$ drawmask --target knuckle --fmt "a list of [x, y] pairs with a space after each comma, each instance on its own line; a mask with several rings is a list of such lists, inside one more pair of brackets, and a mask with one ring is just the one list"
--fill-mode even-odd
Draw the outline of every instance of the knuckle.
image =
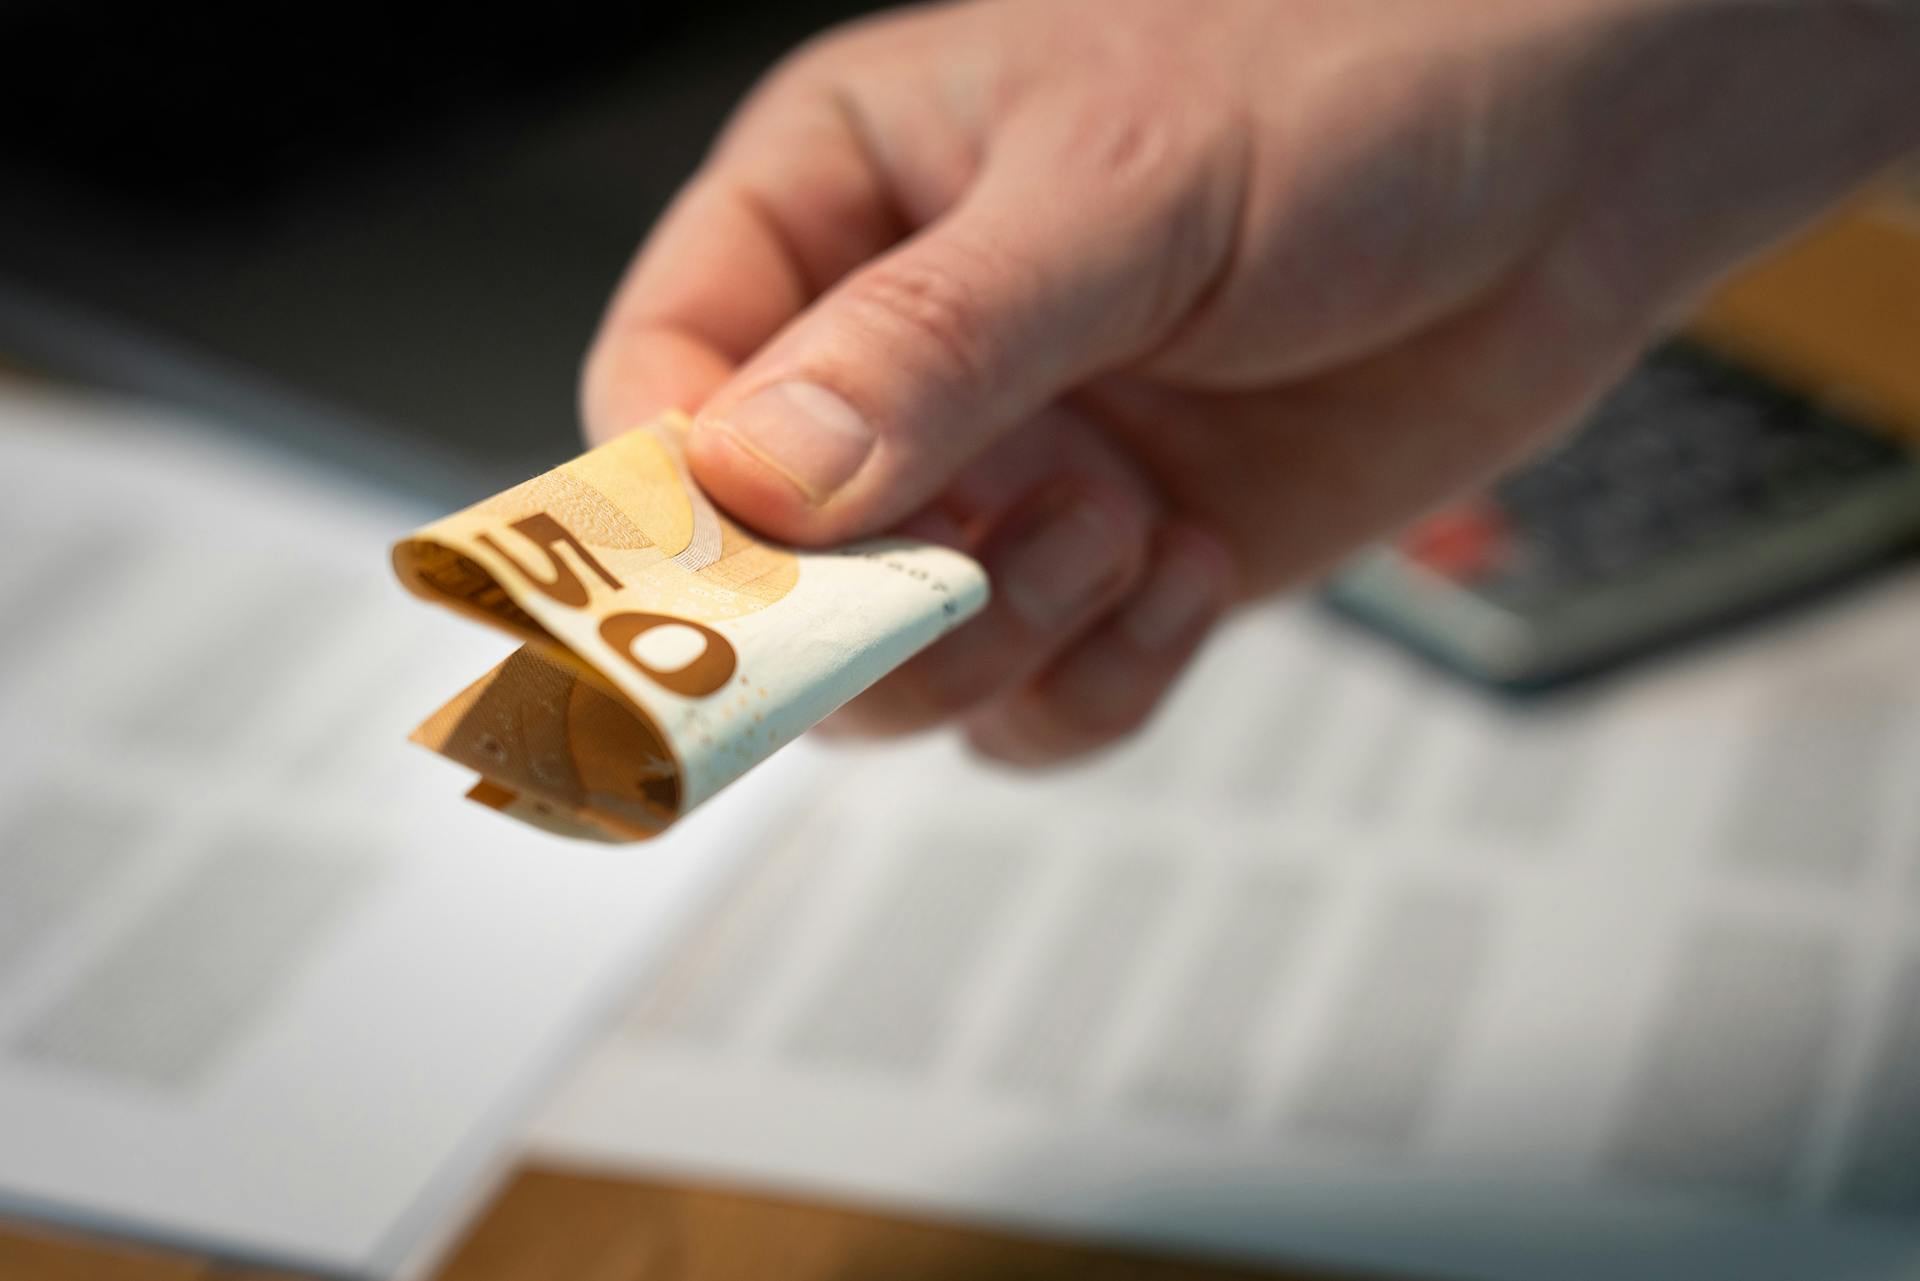
[[884, 679], [829, 716], [820, 726], [830, 737], [849, 738], [890, 739], [923, 732], [937, 724], [940, 718], [923, 705], [904, 677], [897, 673]]
[[1115, 742], [1133, 734], [1145, 724], [1153, 709], [1154, 701], [1143, 699], [1108, 699], [1092, 700], [1070, 695], [1049, 683], [1041, 687], [1036, 696], [1045, 700], [1044, 714], [1052, 719], [1068, 737], [1089, 747]]
[[[1068, 160], [1088, 178], [1122, 190], [1153, 193], [1163, 198], [1188, 190], [1205, 179], [1222, 160], [1222, 153], [1242, 151], [1250, 125], [1245, 107], [1223, 93], [1187, 87], [1187, 82], [1155, 76], [1129, 76], [1122, 92], [1103, 93], [1078, 105], [1066, 116], [1064, 142]], [[1183, 84], [1179, 93], [1167, 88], [1168, 83]]]
[[912, 14], [884, 11], [842, 20], [819, 31], [792, 47], [763, 78], [764, 85], [834, 83], [888, 62], [899, 52], [902, 39], [912, 33]]
[[1242, 108], [1201, 95], [1194, 101], [1173, 100], [1156, 87], [1123, 103], [1098, 102], [1078, 113], [1068, 127], [1066, 165], [1080, 174], [1103, 206], [1124, 212], [1119, 216], [1136, 229], [1136, 255], [1144, 269], [1130, 305], [1139, 308], [1138, 325], [1162, 334], [1178, 324], [1232, 260], [1242, 232], [1245, 198], [1250, 180], [1252, 125]]
[[1087, 131], [1087, 159], [1097, 170], [1123, 183], [1148, 177], [1165, 169], [1172, 153], [1169, 131], [1158, 117], [1151, 113], [1129, 112], [1106, 120]]
[[895, 732], [902, 734], [919, 734], [959, 720], [988, 701], [993, 693], [991, 684], [977, 680], [956, 681], [946, 672], [927, 674], [905, 668], [891, 678], [895, 684]]
[[722, 148], [752, 125], [779, 118], [792, 112], [798, 104], [832, 95], [839, 84], [856, 72], [868, 54], [874, 38], [873, 19], [857, 19], [824, 29], [789, 49], [761, 76], [731, 116], [719, 142]]
[[1109, 527], [1109, 554], [1112, 559], [1111, 575], [1105, 580], [1101, 601], [1103, 605], [1111, 605], [1131, 595], [1145, 578], [1150, 562], [1157, 505], [1150, 495], [1131, 488], [1116, 485], [1101, 491], [1096, 499]]
[[992, 362], [988, 316], [978, 288], [968, 280], [972, 273], [969, 266], [912, 258], [883, 264], [855, 278], [848, 286], [843, 301], [867, 328], [894, 339], [904, 335], [909, 350], [938, 365], [941, 374], [966, 386], [980, 386]]
[[870, 41], [874, 27], [873, 19], [854, 19], [829, 26], [805, 38], [782, 57], [769, 74], [770, 81], [792, 76], [804, 77], [815, 73], [836, 69], [849, 59], [857, 57]]
[[996, 722], [969, 729], [967, 736], [969, 748], [977, 756], [1000, 765], [1023, 770], [1047, 770], [1067, 765], [1101, 749], [1105, 744], [1085, 744], [1063, 741], [1049, 734], [1037, 735], [1029, 729], [1009, 723]]
[[928, 664], [916, 670], [911, 667], [903, 673], [903, 692], [914, 708], [920, 725], [930, 726], [959, 718], [985, 703], [1001, 688], [1009, 674], [1002, 664], [995, 662], [945, 662], [937, 653]]
[[1157, 96], [1136, 98], [1117, 104], [1100, 99], [1075, 115], [1070, 123], [1067, 144], [1069, 153], [1090, 175], [1108, 184], [1130, 189], [1154, 185], [1183, 162], [1174, 121], [1156, 107]]
[[993, 690], [990, 682], [979, 682], [949, 671], [931, 669], [924, 655], [896, 670], [836, 714], [837, 728], [866, 737], [889, 738], [922, 733], [958, 719], [985, 702]]
[[1145, 722], [1147, 711], [1130, 707], [1121, 713], [1063, 695], [1052, 683], [1042, 680], [1024, 690], [1008, 704], [1006, 720], [1024, 743], [1045, 746], [1045, 754], [1059, 760], [1107, 749], [1132, 735]]

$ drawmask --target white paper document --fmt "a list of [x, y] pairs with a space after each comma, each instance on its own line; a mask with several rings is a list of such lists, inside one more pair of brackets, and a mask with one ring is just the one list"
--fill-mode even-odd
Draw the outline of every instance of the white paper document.
[[656, 965], [630, 1012], [542, 1114], [536, 1143], [547, 1160], [663, 1171], [824, 1194], [980, 1222], [1247, 1257], [1316, 1261], [1419, 1278], [1873, 1279], [1920, 1274], [1920, 580], [1908, 570], [1847, 601], [1556, 700], [1511, 706], [1439, 677], [1302, 604], [1262, 611], [1235, 625], [1145, 738], [1096, 768], [1024, 780], [971, 765], [951, 743], [833, 755], [777, 842], [742, 860]]
[[470, 778], [403, 740], [415, 721], [509, 647], [480, 629], [407, 601], [387, 570], [387, 543], [431, 515], [378, 495], [300, 479], [300, 470], [146, 412], [52, 397], [0, 401], [0, 1214], [31, 1214], [334, 1274], [387, 1276], [422, 1258], [483, 1180], [522, 1114], [670, 916], [717, 863], [697, 857], [703, 842], [724, 844], [722, 807], [668, 841], [620, 852], [547, 838], [460, 799]]

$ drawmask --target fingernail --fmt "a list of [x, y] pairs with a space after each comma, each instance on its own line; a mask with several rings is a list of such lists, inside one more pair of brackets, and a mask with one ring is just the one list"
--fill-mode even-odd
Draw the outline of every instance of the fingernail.
[[1152, 655], [1169, 650], [1188, 637], [1215, 609], [1215, 587], [1203, 567], [1175, 554], [1161, 558], [1134, 599], [1121, 612], [1120, 627], [1130, 642], [1138, 649]]
[[817, 383], [797, 380], [774, 384], [757, 392], [725, 412], [703, 419], [702, 426], [724, 430], [744, 449], [786, 477], [815, 505], [824, 503], [854, 475], [872, 451], [877, 437], [860, 412], [839, 394]]
[[992, 558], [991, 578], [1012, 611], [1034, 630], [1053, 630], [1066, 624], [1112, 587], [1124, 570], [1124, 547], [1120, 533], [1102, 508], [1086, 500], [1074, 500], [1040, 517], [1004, 541]]

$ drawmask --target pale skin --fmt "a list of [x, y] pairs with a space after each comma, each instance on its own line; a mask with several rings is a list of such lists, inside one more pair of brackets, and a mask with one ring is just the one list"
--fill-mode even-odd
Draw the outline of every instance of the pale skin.
[[828, 34], [795, 53], [759, 85], [649, 237], [614, 298], [582, 375], [588, 437], [603, 440], [670, 406], [697, 412], [689, 459], [702, 486], [748, 525], [804, 545], [904, 528], [981, 556], [997, 590], [985, 614], [907, 665], [836, 718], [844, 730], [893, 734], [955, 721], [983, 754], [1027, 766], [1074, 758], [1123, 738], [1146, 719], [1216, 623], [1235, 606], [1285, 590], [1501, 468], [1571, 420], [1718, 277], [1920, 144], [1920, 0], [976, 0], [891, 14]]

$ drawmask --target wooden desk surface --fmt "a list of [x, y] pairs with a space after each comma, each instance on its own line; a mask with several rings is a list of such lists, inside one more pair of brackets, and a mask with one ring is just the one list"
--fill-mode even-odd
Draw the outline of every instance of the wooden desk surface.
[[[640, 1180], [568, 1173], [531, 1167], [518, 1172], [434, 1273], [434, 1281], [828, 1281], [1063, 1281], [1098, 1277], [1120, 1281], [1336, 1281], [1336, 1274], [1204, 1263], [1072, 1243], [1010, 1236], [830, 1206]], [[110, 1246], [38, 1229], [0, 1228], [0, 1277], [10, 1281], [306, 1281], [289, 1274], [248, 1270], [136, 1247]]]
[[[1019, 1238], [814, 1204], [646, 1181], [587, 1176], [531, 1167], [519, 1170], [449, 1255], [434, 1281], [714, 1281], [766, 1277], [789, 1281], [961, 1281], [1098, 1277], [1145, 1281], [1333, 1281], [1330, 1273], [1203, 1264], [1072, 1244]], [[1851, 400], [1895, 427], [1920, 432], [1920, 182], [1906, 192], [1868, 201], [1738, 278], [1704, 310], [1696, 333], [1818, 393]], [[290, 1281], [286, 1275], [247, 1270], [152, 1250], [93, 1242], [39, 1228], [0, 1226], [0, 1279], [7, 1281]]]
[[1920, 169], [1905, 184], [1868, 198], [1734, 278], [1707, 304], [1691, 328], [1697, 336], [1774, 374], [1920, 443]]

